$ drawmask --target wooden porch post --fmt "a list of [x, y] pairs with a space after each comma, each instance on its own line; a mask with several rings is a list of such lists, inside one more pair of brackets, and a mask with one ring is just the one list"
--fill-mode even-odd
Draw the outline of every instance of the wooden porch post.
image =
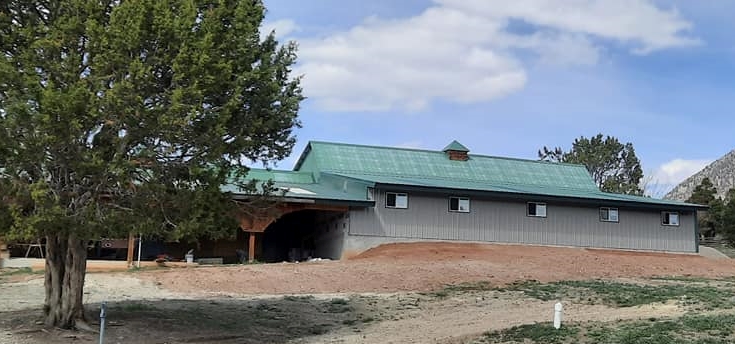
[[128, 267], [131, 267], [133, 263], [134, 252], [135, 248], [135, 238], [132, 232], [129, 235], [128, 241], [127, 254], [127, 263]]
[[248, 260], [250, 263], [254, 262], [255, 258], [255, 233], [253, 232], [248, 232], [249, 236], [249, 243], [248, 256]]

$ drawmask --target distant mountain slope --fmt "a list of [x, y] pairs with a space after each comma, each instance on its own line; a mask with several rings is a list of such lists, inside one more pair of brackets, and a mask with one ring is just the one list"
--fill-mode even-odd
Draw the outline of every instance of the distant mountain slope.
[[730, 188], [735, 188], [735, 149], [704, 168], [700, 171], [687, 179], [664, 196], [664, 199], [679, 200], [683, 201], [689, 198], [695, 187], [701, 183], [702, 179], [708, 177], [717, 189], [718, 193], [718, 197], [724, 197], [727, 192]]

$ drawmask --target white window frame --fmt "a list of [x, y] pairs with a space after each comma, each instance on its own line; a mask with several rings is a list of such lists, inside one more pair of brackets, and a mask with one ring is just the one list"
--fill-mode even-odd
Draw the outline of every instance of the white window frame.
[[[397, 192], [386, 192], [385, 203], [385, 207], [391, 209], [408, 209], [409, 204], [408, 195], [407, 193]], [[388, 195], [392, 195], [390, 194], [395, 195], [395, 204], [391, 207], [388, 203]], [[405, 206], [399, 206], [398, 198], [401, 196], [405, 197]]]
[[[661, 224], [664, 226], [676, 227], [680, 226], [680, 222], [681, 218], [680, 213], [676, 211], [662, 211], [661, 214]], [[676, 215], [676, 223], [671, 223], [671, 215]], [[666, 214], [668, 214], [669, 223], [665, 223], [665, 219], [667, 218]]]
[[[527, 202], [526, 209], [526, 214], [528, 217], [545, 218], [547, 217], [548, 211], [547, 203], [543, 202]], [[530, 214], [530, 211], [529, 206], [532, 204], [536, 205], [536, 214]], [[544, 212], [543, 210], [543, 214], [539, 214], [538, 209], [539, 206], [543, 206]]]
[[[618, 223], [619, 223], [619, 210], [618, 208], [610, 207], [600, 207], [599, 210], [599, 217], [601, 222]], [[603, 216], [603, 210], [607, 210], [608, 217], [606, 220]], [[615, 217], [613, 220], [610, 215], [613, 210], [615, 213]]]
[[[471, 205], [471, 203], [470, 198], [466, 197], [461, 197], [451, 196], [453, 197], [449, 197], [449, 211], [451, 212], [464, 213], [470, 213]], [[457, 200], [457, 209], [452, 209], [452, 202], [453, 198]], [[462, 209], [462, 201], [466, 201], [466, 205], [467, 205], [466, 209]]]

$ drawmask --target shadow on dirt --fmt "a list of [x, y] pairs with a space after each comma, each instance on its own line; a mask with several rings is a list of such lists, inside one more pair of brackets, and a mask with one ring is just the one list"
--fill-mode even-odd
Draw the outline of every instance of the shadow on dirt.
[[[350, 328], [356, 331], [373, 319], [360, 298], [350, 299], [346, 298], [320, 299], [309, 296], [287, 296], [282, 298], [254, 300], [229, 299], [129, 301], [108, 304], [106, 333], [109, 342], [134, 343], [282, 343], [290, 340], [322, 334], [344, 328]], [[79, 333], [57, 330], [43, 330], [38, 321], [42, 315], [38, 309], [24, 311], [0, 312], [0, 328], [6, 337], [20, 343], [97, 343], [97, 335], [89, 333]], [[87, 315], [90, 325], [98, 329], [99, 304], [87, 307]]]

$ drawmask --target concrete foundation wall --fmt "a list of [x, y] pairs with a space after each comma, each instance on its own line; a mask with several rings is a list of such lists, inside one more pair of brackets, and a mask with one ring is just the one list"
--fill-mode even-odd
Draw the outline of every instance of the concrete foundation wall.
[[416, 242], [436, 242], [440, 240], [432, 239], [406, 238], [370, 236], [354, 235], [347, 234], [344, 243], [344, 248], [342, 256], [342, 259], [348, 259], [356, 256], [372, 248], [385, 244], [395, 243]]
[[[375, 190], [376, 207], [355, 209], [350, 212], [349, 234], [345, 241], [344, 256], [350, 256], [380, 244], [390, 242], [423, 240], [436, 241], [450, 240], [457, 241], [510, 243], [561, 246], [589, 247], [676, 252], [696, 252], [697, 247], [695, 218], [693, 212], [680, 212], [680, 226], [665, 226], [661, 224], [661, 209], [646, 210], [618, 207], [620, 221], [615, 223], [599, 221], [599, 206], [566, 204], [547, 201], [547, 218], [526, 217], [527, 202], [536, 201], [531, 197], [527, 200], [509, 201], [476, 197], [471, 197], [470, 213], [448, 212], [448, 194], [437, 194], [409, 192], [408, 209], [393, 209], [385, 207], [385, 190]], [[403, 190], [386, 190], [398, 192]]]

